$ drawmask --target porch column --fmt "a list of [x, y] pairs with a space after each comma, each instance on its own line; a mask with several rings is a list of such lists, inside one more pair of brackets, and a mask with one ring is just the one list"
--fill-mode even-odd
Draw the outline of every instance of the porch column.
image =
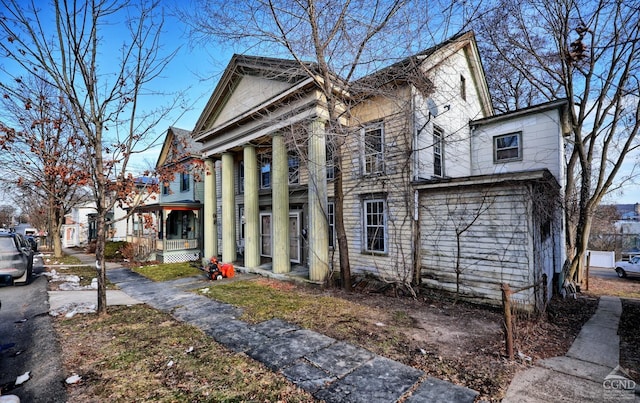
[[244, 203], [245, 225], [245, 235], [244, 266], [252, 268], [260, 265], [259, 230], [259, 181], [256, 151], [254, 146], [245, 146], [243, 151], [244, 167]]
[[327, 208], [328, 203], [327, 194], [326, 151], [325, 125], [324, 121], [316, 120], [309, 124], [308, 162], [309, 176], [309, 188], [308, 192], [309, 216], [308, 236], [309, 254], [309, 278], [313, 281], [325, 281], [329, 271], [329, 254]]
[[217, 212], [216, 176], [215, 167], [215, 161], [208, 157], [205, 161], [204, 186], [204, 211], [203, 215], [204, 225], [204, 232], [203, 236], [204, 248], [204, 252], [203, 261], [207, 261], [213, 256], [218, 256], [216, 212]]
[[234, 185], [233, 162], [233, 155], [230, 153], [224, 153], [222, 156], [222, 262], [230, 263], [235, 261], [237, 257], [236, 252], [236, 239], [235, 216], [235, 194]]
[[273, 259], [272, 261], [274, 273], [286, 273], [290, 271], [289, 208], [288, 163], [288, 157], [283, 134], [275, 133], [272, 139], [272, 196], [273, 238], [272, 253]]

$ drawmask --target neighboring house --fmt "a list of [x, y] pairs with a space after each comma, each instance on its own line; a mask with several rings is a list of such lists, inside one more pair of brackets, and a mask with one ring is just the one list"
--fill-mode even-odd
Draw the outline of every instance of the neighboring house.
[[62, 226], [61, 230], [62, 242], [62, 247], [66, 248], [86, 246], [91, 238], [90, 235], [90, 217], [96, 213], [96, 206], [95, 202], [89, 202], [84, 205], [73, 207], [70, 213], [65, 216], [65, 222]]
[[[127, 217], [132, 206], [144, 205], [158, 202], [158, 194], [155, 190], [157, 187], [158, 180], [154, 177], [142, 177], [135, 178], [135, 190], [133, 194], [129, 196], [129, 200], [115, 203], [113, 209], [107, 216], [108, 229], [107, 236], [107, 241], [126, 241], [128, 233], [137, 231], [137, 226], [138, 220]], [[150, 228], [156, 223], [152, 222]], [[129, 230], [130, 225], [133, 228]]]
[[202, 181], [203, 169], [199, 153], [200, 145], [193, 140], [189, 131], [173, 127], [169, 127], [156, 166], [157, 170], [165, 173], [159, 178], [160, 192], [157, 202], [136, 207], [130, 222], [127, 240], [135, 245], [138, 255], [150, 260], [157, 260], [163, 263], [193, 261], [202, 258], [202, 205], [204, 186]]
[[626, 258], [630, 255], [640, 253], [640, 206], [639, 202], [634, 204], [619, 204], [615, 206], [620, 214], [620, 220], [615, 221], [613, 224], [620, 238], [619, 245], [620, 258]]
[[[514, 296], [525, 308], [544, 303], [551, 297], [553, 274], [560, 273], [564, 259], [564, 228], [560, 205], [564, 178], [562, 160], [566, 102], [555, 102], [495, 117], [473, 33], [466, 33], [354, 83], [353, 104], [341, 117], [344, 203], [343, 210], [352, 273], [370, 273], [388, 282], [422, 282], [479, 302], [500, 303], [502, 282], [519, 291]], [[339, 269], [335, 224], [334, 167], [336, 131], [328, 125], [325, 103], [312, 77], [295, 61], [234, 55], [191, 134], [201, 144], [206, 172], [204, 179], [204, 256], [217, 255], [220, 248], [223, 262], [234, 262], [251, 270], [267, 269], [279, 274], [302, 268], [310, 281], [322, 282]], [[386, 88], [386, 93], [368, 92], [366, 88]]]

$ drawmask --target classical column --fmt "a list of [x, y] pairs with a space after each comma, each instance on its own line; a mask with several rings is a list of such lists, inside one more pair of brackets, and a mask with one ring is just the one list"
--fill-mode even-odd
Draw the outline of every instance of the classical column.
[[204, 248], [204, 252], [203, 261], [207, 261], [213, 256], [217, 257], [218, 253], [217, 246], [217, 228], [216, 217], [217, 205], [216, 180], [215, 163], [213, 159], [209, 158], [205, 160], [204, 185], [204, 211], [203, 215], [204, 225], [204, 232], [203, 236]]
[[259, 221], [259, 181], [256, 151], [254, 146], [245, 146], [243, 151], [244, 167], [244, 204], [245, 226], [245, 239], [244, 266], [252, 268], [260, 265], [260, 246]]
[[313, 281], [325, 281], [329, 271], [329, 254], [327, 208], [328, 202], [327, 196], [326, 159], [326, 146], [324, 122], [317, 120], [309, 124], [308, 162], [309, 176], [308, 204], [309, 214], [308, 238], [309, 256], [309, 278]]
[[230, 153], [224, 153], [222, 156], [222, 261], [228, 263], [234, 262], [237, 258], [236, 253], [236, 239], [235, 216], [235, 201], [234, 178], [234, 172], [233, 155]]
[[289, 200], [288, 157], [283, 135], [279, 134], [274, 134], [272, 140], [272, 224], [273, 234], [272, 255], [273, 273], [286, 273], [290, 271], [289, 208]]

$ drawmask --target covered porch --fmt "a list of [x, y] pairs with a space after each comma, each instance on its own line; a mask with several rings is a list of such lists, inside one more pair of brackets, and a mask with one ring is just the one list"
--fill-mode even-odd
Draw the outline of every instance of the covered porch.
[[140, 260], [156, 260], [162, 263], [174, 263], [200, 260], [202, 256], [202, 223], [201, 216], [202, 204], [198, 202], [172, 202], [137, 207], [134, 213], [127, 222], [127, 241], [133, 245], [136, 258]]

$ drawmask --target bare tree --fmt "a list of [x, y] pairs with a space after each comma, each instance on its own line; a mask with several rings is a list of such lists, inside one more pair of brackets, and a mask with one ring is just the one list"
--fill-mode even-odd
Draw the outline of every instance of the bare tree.
[[[157, 2], [129, 2], [114, 0], [55, 0], [46, 5], [36, 1], [1, 0], [2, 13], [0, 17], [1, 49], [12, 65], [4, 70], [14, 79], [33, 74], [58, 90], [68, 105], [68, 118], [79, 134], [80, 140], [76, 147], [88, 157], [88, 185], [96, 202], [97, 224], [96, 267], [98, 271], [98, 313], [106, 313], [106, 278], [104, 256], [106, 216], [115, 203], [135, 188], [133, 175], [127, 172], [127, 166], [134, 153], [145, 151], [155, 140], [153, 128], [169, 111], [170, 106], [148, 111], [143, 110], [143, 101], [161, 95], [150, 86], [170, 61], [174, 52], [164, 53], [160, 39], [164, 20]], [[105, 41], [109, 37], [116, 37], [123, 42], [119, 47]]]
[[0, 208], [0, 228], [5, 229], [9, 229], [13, 223], [13, 219], [17, 209], [13, 206], [7, 205], [2, 205]]
[[376, 76], [374, 81], [361, 81], [357, 79], [379, 70], [440, 41], [454, 30], [456, 5], [445, 6], [437, 19], [430, 13], [440, 6], [436, 3], [426, 8], [423, 2], [394, 0], [374, 2], [359, 0], [342, 1], [336, 0], [319, 1], [313, 0], [300, 1], [278, 0], [228, 1], [222, 4], [202, 0], [193, 2], [193, 9], [183, 11], [184, 20], [190, 22], [195, 37], [234, 46], [242, 52], [264, 52], [271, 56], [279, 56], [294, 60], [313, 79], [324, 100], [327, 116], [327, 142], [331, 145], [334, 159], [334, 186], [335, 224], [343, 289], [351, 289], [351, 275], [347, 237], [343, 217], [344, 188], [343, 183], [344, 158], [349, 154], [345, 148], [350, 131], [340, 123], [349, 115], [349, 106], [357, 102], [359, 97], [373, 97], [377, 91], [384, 91], [389, 95], [389, 87], [400, 70], [387, 70], [385, 75]]
[[[640, 128], [640, 10], [639, 1], [619, 1], [553, 0], [531, 1], [500, 0], [491, 4], [492, 8], [478, 24], [480, 36], [496, 50], [493, 55], [499, 62], [489, 64], [488, 76], [496, 76], [505, 71], [500, 66], [507, 66], [510, 87], [524, 89], [524, 96], [518, 99], [518, 93], [509, 94], [503, 103], [504, 108], [522, 107], [533, 101], [563, 97], [568, 98], [571, 135], [567, 139], [565, 207], [567, 253], [570, 259], [565, 275], [570, 279], [580, 279], [579, 270], [589, 239], [594, 211], [606, 194], [632, 178], [622, 172], [623, 165], [638, 147], [637, 135]], [[494, 94], [502, 92], [495, 84], [491, 90]]]
[[[46, 228], [56, 257], [62, 257], [61, 239], [58, 235], [64, 223], [64, 217], [75, 205], [87, 201], [87, 191], [82, 187], [87, 185], [89, 178], [86, 163], [87, 159], [77, 147], [81, 141], [67, 117], [66, 103], [49, 84], [34, 77], [21, 79], [11, 88], [4, 87], [9, 90], [2, 99], [4, 123], [0, 123], [0, 132], [4, 134], [6, 152], [0, 156], [5, 173], [0, 180], [13, 189], [14, 198], [23, 212], [29, 214], [31, 224], [42, 229]], [[38, 220], [39, 216], [46, 218], [38, 224], [33, 220]]]

